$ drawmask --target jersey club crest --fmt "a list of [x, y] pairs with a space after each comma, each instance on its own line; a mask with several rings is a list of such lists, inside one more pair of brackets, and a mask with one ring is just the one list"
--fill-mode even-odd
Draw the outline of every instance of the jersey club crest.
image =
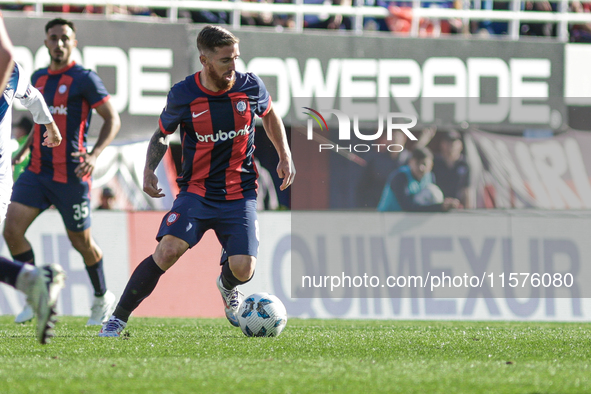
[[246, 100], [240, 100], [236, 102], [235, 107], [236, 110], [238, 114], [242, 116], [243, 115], [245, 114], [247, 107], [247, 105]]
[[168, 217], [166, 221], [167, 226], [169, 226], [176, 222], [180, 216], [180, 214], [175, 212], [171, 212]]

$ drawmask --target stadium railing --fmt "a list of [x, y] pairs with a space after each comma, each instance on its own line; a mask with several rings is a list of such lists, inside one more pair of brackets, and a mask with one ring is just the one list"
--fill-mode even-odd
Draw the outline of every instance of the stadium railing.
[[[295, 16], [295, 31], [302, 32], [304, 24], [304, 15], [340, 15], [353, 18], [352, 29], [358, 36], [363, 34], [363, 21], [365, 17], [384, 18], [390, 15], [388, 9], [383, 7], [363, 5], [364, 0], [354, 0], [354, 5], [328, 5], [304, 4], [304, 0], [296, 0], [291, 4], [274, 4], [236, 0], [232, 1], [186, 0], [119, 0], [115, 2], [108, 0], [68, 0], [66, 4], [76, 6], [95, 6], [108, 8], [113, 5], [121, 6], [146, 7], [153, 9], [163, 9], [167, 11], [167, 19], [171, 22], [178, 22], [178, 10], [198, 11], [202, 10], [215, 11], [227, 11], [230, 15], [232, 28], [239, 29], [241, 12], [268, 13], [290, 15]], [[467, 21], [503, 21], [509, 23], [507, 36], [514, 41], [520, 38], [520, 22], [557, 23], [557, 40], [567, 42], [569, 37], [568, 24], [591, 23], [591, 13], [579, 13], [569, 12], [569, 0], [561, 0], [557, 2], [557, 12], [523, 11], [523, 1], [507, 0], [510, 4], [507, 10], [468, 9], [471, 1], [463, 1], [463, 9], [428, 7], [422, 7], [421, 0], [412, 0], [412, 23], [410, 33], [410, 37], [419, 37], [419, 18], [447, 19], [457, 18]], [[62, 5], [66, 3], [53, 0], [16, 1], [0, 0], [0, 5], [32, 5], [36, 16], [43, 16], [43, 5]], [[121, 19], [123, 15], [107, 14], [106, 18]], [[475, 0], [474, 4], [480, 8], [481, 1]]]

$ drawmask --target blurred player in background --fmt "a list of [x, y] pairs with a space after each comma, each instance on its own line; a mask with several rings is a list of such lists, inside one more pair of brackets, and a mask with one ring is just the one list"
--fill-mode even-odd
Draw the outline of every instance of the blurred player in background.
[[[35, 259], [31, 244], [25, 237], [25, 233], [37, 216], [53, 204], [60, 212], [72, 245], [81, 255], [94, 290], [94, 300], [87, 325], [100, 325], [112, 312], [116, 299], [113, 293], [107, 290], [103, 268], [103, 254], [91, 235], [90, 199], [91, 177], [97, 159], [101, 152], [115, 137], [120, 127], [120, 118], [109, 102], [109, 94], [97, 74], [76, 64], [71, 58], [77, 43], [74, 23], [58, 18], [47, 23], [45, 27], [46, 36], [45, 43], [51, 59], [49, 67], [38, 70], [32, 75], [32, 82], [42, 93], [48, 105], [52, 107], [55, 121], [64, 134], [65, 142], [57, 149], [51, 150], [41, 144], [41, 136], [44, 132], [44, 127], [36, 126], [29, 140], [31, 155], [30, 163], [15, 184], [10, 206], [8, 210], [4, 236], [13, 258], [34, 265]], [[104, 122], [93, 150], [89, 153], [86, 148], [86, 140], [93, 108], [102, 117]], [[15, 322], [24, 322], [32, 318], [31, 307], [26, 307], [16, 318]]]
[[13, 126], [13, 138], [18, 142], [18, 149], [12, 154], [13, 162], [13, 179], [15, 182], [29, 163], [30, 154], [22, 155], [21, 150], [26, 144], [26, 143], [34, 124], [27, 116], [23, 116], [20, 121]]
[[239, 40], [227, 30], [216, 26], [205, 26], [198, 36], [197, 43], [203, 70], [176, 84], [169, 92], [166, 105], [160, 117], [159, 127], [152, 137], [148, 149], [144, 174], [144, 191], [153, 198], [163, 197], [155, 172], [168, 147], [167, 135], [172, 134], [180, 124], [183, 153], [182, 172], [178, 179], [180, 190], [171, 210], [164, 217], [157, 235], [158, 245], [154, 253], [141, 262], [132, 275], [112, 317], [104, 325], [98, 336], [118, 337], [125, 327], [130, 315], [155, 288], [160, 277], [191, 247], [197, 244], [208, 229], [213, 229], [223, 248], [221, 261], [222, 271], [216, 282], [225, 304], [226, 316], [232, 325], [238, 326], [236, 313], [241, 303], [241, 295], [235, 287], [248, 281], [253, 277], [258, 249], [257, 192], [257, 171], [253, 156], [254, 148], [255, 115], [262, 117], [263, 125], [279, 156], [278, 174], [283, 180], [280, 190], [284, 190], [292, 184], [295, 172], [282, 120], [273, 109], [270, 96], [261, 79], [251, 73], [235, 72], [235, 62], [239, 55]]
[[358, 208], [376, 208], [379, 202], [385, 184], [392, 172], [396, 170], [407, 163], [412, 154], [412, 149], [426, 147], [435, 135], [436, 131], [436, 127], [427, 127], [421, 131], [417, 141], [413, 144], [408, 144], [408, 137], [400, 130], [394, 130], [392, 134], [392, 141], [387, 140], [387, 135], [384, 133], [376, 143], [388, 145], [391, 144], [397, 144], [405, 148], [401, 151], [390, 151], [386, 149], [368, 152], [364, 157], [367, 161], [367, 165], [363, 169], [359, 182], [356, 188], [356, 203]]
[[462, 154], [463, 148], [463, 144], [461, 134], [455, 130], [450, 130], [442, 135], [440, 146], [440, 154], [434, 158], [433, 172], [437, 180], [437, 184], [441, 189], [445, 197], [457, 198], [463, 208], [473, 209], [475, 204], [471, 201], [470, 172], [468, 164]]
[[99, 205], [96, 209], [103, 210], [110, 210], [114, 209], [115, 199], [115, 195], [113, 191], [110, 187], [104, 187], [101, 192], [101, 200]]
[[[44, 135], [43, 145], [52, 148], [59, 146], [62, 138], [58, 129], [40, 93], [22, 78], [22, 71], [19, 65], [13, 61], [12, 52], [12, 44], [8, 36], [1, 13], [0, 14], [0, 90], [4, 93], [0, 99], [0, 223], [4, 222], [12, 187], [12, 173], [10, 153], [7, 149], [11, 133], [12, 104], [14, 99], [18, 98], [21, 102], [33, 115], [36, 122], [46, 125], [47, 130]], [[52, 329], [56, 321], [55, 317], [56, 313], [55, 308], [59, 292], [64, 284], [65, 275], [61, 267], [57, 264], [53, 264], [39, 268], [16, 261], [11, 261], [0, 256], [0, 281], [9, 285], [21, 291], [26, 294], [28, 303], [32, 306], [33, 312], [37, 317], [37, 339], [43, 344], [47, 343], [49, 337], [53, 336]]]

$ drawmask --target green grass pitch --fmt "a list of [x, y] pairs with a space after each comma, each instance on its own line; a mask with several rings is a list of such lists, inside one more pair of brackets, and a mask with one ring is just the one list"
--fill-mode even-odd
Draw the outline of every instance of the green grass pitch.
[[291, 319], [279, 338], [247, 338], [224, 319], [188, 319], [132, 318], [124, 338], [97, 338], [97, 328], [84, 327], [86, 318], [61, 317], [52, 343], [43, 347], [35, 342], [33, 324], [15, 325], [12, 316], [0, 316], [0, 393], [143, 393], [380, 393], [591, 393], [591, 323], [553, 323], [398, 321], [309, 320]]

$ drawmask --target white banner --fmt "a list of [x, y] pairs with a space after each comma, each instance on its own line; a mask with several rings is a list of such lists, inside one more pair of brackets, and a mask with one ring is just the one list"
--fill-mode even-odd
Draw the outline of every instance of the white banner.
[[[481, 211], [443, 214], [295, 212], [280, 214], [261, 215], [261, 250], [254, 279], [242, 289], [246, 295], [259, 290], [275, 294], [283, 300], [291, 316], [327, 318], [422, 319], [525, 320], [591, 321], [591, 303], [587, 293], [590, 267], [585, 263], [591, 256], [591, 245], [587, 240], [591, 223], [588, 215], [573, 215], [560, 212], [501, 212]], [[308, 276], [321, 273], [323, 265], [345, 266], [345, 260], [355, 267], [352, 276], [365, 272], [383, 281], [385, 266], [408, 276], [412, 273], [427, 280], [427, 288], [408, 286], [396, 289], [398, 297], [388, 297], [389, 286], [359, 286], [358, 293], [364, 291], [366, 295], [353, 298], [331, 298], [331, 278], [320, 286], [313, 282], [314, 298], [291, 298], [292, 285], [300, 281], [303, 273], [292, 283], [298, 267], [305, 269]], [[570, 272], [574, 277], [570, 287], [554, 287], [544, 274], [550, 271], [564, 276]], [[425, 292], [432, 286], [433, 276], [446, 278], [447, 289], [440, 284], [434, 289], [433, 298], [425, 298]], [[448, 291], [451, 297], [442, 298]]]
[[[562, 321], [591, 321], [591, 300], [587, 298], [591, 244], [587, 240], [591, 224], [588, 213], [524, 211], [488, 211], [433, 214], [323, 212], [263, 212], [259, 213], [260, 231], [260, 248], [255, 277], [240, 289], [246, 295], [256, 292], [268, 292], [282, 299], [291, 317], [372, 319], [527, 320]], [[80, 256], [70, 245], [57, 212], [52, 210], [41, 215], [26, 235], [35, 249], [37, 265], [58, 262], [63, 265], [69, 275], [60, 299], [60, 312], [67, 315], [88, 315], [92, 296], [92, 290]], [[317, 277], [323, 266], [331, 265], [355, 267], [350, 276], [355, 277], [364, 272], [383, 280], [386, 273], [407, 276], [411, 274], [425, 278], [428, 271], [431, 275], [426, 287], [410, 286], [397, 288], [360, 286], [355, 291], [366, 291], [355, 298], [336, 298], [330, 278], [323, 287], [313, 286], [314, 298], [292, 298], [292, 262], [295, 268], [305, 267], [309, 276]], [[119, 298], [130, 275], [128, 217], [127, 213], [98, 211], [93, 214], [93, 235], [103, 250], [106, 276], [108, 286]], [[0, 314], [14, 314], [19, 313], [25, 298], [7, 285], [0, 285]], [[552, 271], [563, 273], [574, 272], [574, 284], [567, 288], [546, 287], [541, 274], [538, 286], [532, 286], [532, 274], [536, 272], [543, 274]], [[436, 287], [433, 298], [425, 298], [425, 292], [432, 286], [432, 277], [450, 276], [448, 288]], [[145, 239], [153, 239], [155, 228], [145, 228]], [[9, 256], [6, 245], [2, 241], [0, 251], [3, 256]], [[511, 273], [528, 274], [528, 286], [520, 287], [526, 282], [524, 274], [510, 277]], [[484, 281], [484, 286], [476, 286], [473, 277]], [[442, 298], [448, 290], [455, 296]], [[505, 287], [501, 287], [501, 277], [504, 273]], [[387, 273], [383, 267], [390, 267], [392, 271]], [[578, 291], [581, 297], [572, 297]], [[519, 286], [512, 287], [516, 279]]]

